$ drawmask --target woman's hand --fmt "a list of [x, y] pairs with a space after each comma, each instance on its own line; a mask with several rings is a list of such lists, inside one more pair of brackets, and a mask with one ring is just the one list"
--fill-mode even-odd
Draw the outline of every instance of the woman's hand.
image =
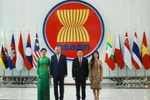
[[92, 81], [92, 79], [93, 78], [89, 77], [89, 80]]
[[39, 74], [38, 76], [37, 74], [37, 78], [40, 78]]

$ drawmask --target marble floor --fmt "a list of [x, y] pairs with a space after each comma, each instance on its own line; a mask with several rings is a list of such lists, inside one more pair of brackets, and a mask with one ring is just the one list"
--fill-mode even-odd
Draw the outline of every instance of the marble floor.
[[[100, 100], [150, 100], [150, 89], [102, 89], [100, 95]], [[0, 100], [37, 100], [37, 89], [35, 88], [8, 88], [0, 87]], [[74, 86], [65, 86], [65, 96], [64, 100], [76, 100], [75, 94], [75, 90]], [[89, 86], [87, 86], [87, 96], [86, 100], [94, 100], [93, 97], [92, 91], [91, 90]], [[51, 99], [49, 100], [54, 100], [53, 89], [54, 88], [49, 89], [51, 90]]]

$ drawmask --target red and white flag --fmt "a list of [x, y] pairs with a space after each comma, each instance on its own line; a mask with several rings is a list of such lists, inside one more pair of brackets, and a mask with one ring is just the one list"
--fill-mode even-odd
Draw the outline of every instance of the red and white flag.
[[129, 44], [128, 33], [126, 32], [124, 44], [124, 52], [123, 50], [124, 56], [123, 54], [124, 58], [123, 56], [124, 59], [124, 62], [128, 68], [132, 69], [132, 60], [130, 48]]
[[38, 58], [42, 57], [41, 56], [40, 53], [40, 49], [38, 37], [38, 34], [36, 33], [35, 43], [34, 46], [33, 59], [33, 64], [34, 68], [37, 68], [37, 62]]
[[20, 34], [19, 42], [18, 47], [17, 55], [16, 64], [16, 69], [19, 71], [23, 69], [24, 65], [24, 50], [23, 45], [22, 34]]

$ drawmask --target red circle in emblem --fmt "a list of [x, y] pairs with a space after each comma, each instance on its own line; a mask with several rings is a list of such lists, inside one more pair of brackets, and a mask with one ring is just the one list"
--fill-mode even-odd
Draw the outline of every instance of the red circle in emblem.
[[[103, 39], [104, 31], [104, 26], [103, 21], [100, 15], [94, 7], [89, 4], [85, 2], [81, 1], [67, 1], [63, 2], [54, 7], [48, 14], [45, 20], [43, 28], [43, 33], [45, 41], [49, 48], [54, 52], [56, 46], [59, 45], [62, 47], [62, 54], [66, 55], [69, 59], [75, 58], [77, 55], [77, 51], [78, 49], [82, 49], [84, 56], [89, 56], [92, 52], [98, 48]], [[60, 34], [59, 37], [60, 37], [58, 40], [58, 34]], [[63, 27], [66, 27], [62, 30], [64, 31], [61, 31]], [[76, 30], [73, 28], [77, 27]], [[78, 37], [78, 42], [77, 39], [77, 35]], [[65, 37], [66, 35], [66, 39]]]

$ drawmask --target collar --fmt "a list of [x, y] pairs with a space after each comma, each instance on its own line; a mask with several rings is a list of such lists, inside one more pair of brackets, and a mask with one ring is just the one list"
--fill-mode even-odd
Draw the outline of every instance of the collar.
[[42, 58], [46, 58], [46, 56], [42, 56]]
[[79, 60], [81, 59], [82, 61], [83, 57], [79, 58], [78, 56], [78, 60]]

